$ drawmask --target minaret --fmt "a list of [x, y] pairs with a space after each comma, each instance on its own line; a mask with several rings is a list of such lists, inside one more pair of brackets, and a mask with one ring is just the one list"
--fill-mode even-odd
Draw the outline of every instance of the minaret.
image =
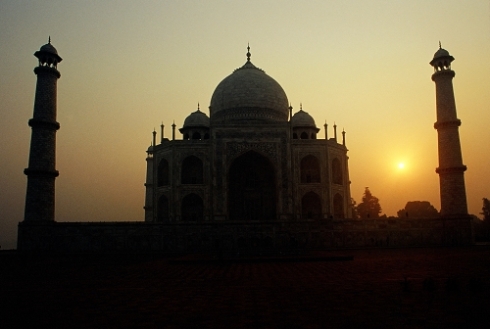
[[438, 145], [439, 167], [435, 170], [439, 174], [440, 182], [441, 217], [455, 217], [468, 214], [467, 207], [464, 177], [464, 172], [467, 168], [463, 164], [458, 128], [462, 122], [457, 118], [455, 101], [452, 80], [456, 74], [451, 68], [451, 63], [454, 59], [446, 50], [441, 48], [439, 43], [439, 49], [430, 63], [435, 68], [431, 79], [435, 82], [436, 88], [436, 104], [437, 120], [434, 126], [438, 134]]
[[53, 222], [55, 218], [55, 179], [59, 174], [55, 168], [56, 152], [56, 131], [61, 127], [56, 120], [57, 94], [57, 81], [61, 76], [56, 66], [62, 59], [52, 45], [49, 38], [48, 44], [43, 45], [34, 55], [38, 58], [39, 64], [34, 70], [37, 80], [33, 114], [33, 118], [28, 123], [32, 130], [28, 168], [23, 171], [27, 176], [27, 186], [24, 222]]

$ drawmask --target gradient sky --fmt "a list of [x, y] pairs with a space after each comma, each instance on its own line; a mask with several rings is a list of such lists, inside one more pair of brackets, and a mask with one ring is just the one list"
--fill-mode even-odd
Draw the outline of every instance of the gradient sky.
[[[281, 84], [296, 112], [300, 105], [314, 117], [322, 135], [325, 119], [331, 128], [336, 122], [339, 133], [345, 127], [349, 159], [352, 197], [359, 203], [366, 185], [380, 201], [383, 214], [393, 215], [409, 201], [425, 200], [440, 208], [437, 168], [437, 134], [433, 127], [435, 120], [435, 88], [431, 78], [433, 71], [429, 63], [437, 49], [439, 40], [455, 59], [452, 66], [456, 73], [454, 84], [464, 162], [468, 169], [465, 175], [469, 213], [479, 215], [483, 197], [490, 197], [490, 107], [490, 0], [415, 0], [269, 1], [265, 0], [149, 1], [61, 1], [0, 0], [0, 222], [0, 244], [3, 249], [16, 248], [17, 222], [22, 222], [27, 178], [22, 172], [27, 166], [31, 130], [27, 123], [32, 116], [36, 75], [32, 72], [38, 61], [33, 55], [50, 37], [63, 60], [58, 67], [62, 76], [58, 83], [58, 121], [62, 125], [57, 134], [57, 169], [61, 172], [56, 181], [56, 221], [143, 221], [146, 150], [151, 142], [153, 129], [164, 123], [166, 137], [170, 137], [173, 119], [179, 129], [188, 114], [196, 110], [198, 101], [206, 112], [214, 89], [221, 80], [246, 62], [246, 45], [250, 42], [253, 63]], [[405, 162], [404, 170], [398, 169], [398, 162]]]

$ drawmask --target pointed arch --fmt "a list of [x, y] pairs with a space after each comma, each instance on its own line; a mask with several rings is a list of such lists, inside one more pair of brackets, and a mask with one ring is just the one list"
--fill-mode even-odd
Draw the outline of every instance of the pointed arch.
[[334, 184], [343, 184], [343, 177], [341, 165], [340, 161], [338, 158], [334, 158], [332, 162], [332, 179]]
[[186, 157], [182, 163], [181, 180], [181, 184], [203, 184], [203, 162], [198, 157], [193, 156]]
[[232, 220], [271, 220], [276, 218], [276, 205], [277, 201], [276, 180], [274, 167], [268, 159], [262, 155], [254, 151], [249, 151], [234, 160], [230, 167], [228, 177], [228, 202], [229, 218]]
[[320, 168], [318, 159], [314, 155], [309, 155], [301, 159], [300, 165], [300, 179], [301, 183], [320, 183]]
[[202, 221], [204, 218], [204, 206], [202, 198], [194, 193], [192, 193], [185, 196], [182, 200], [181, 209], [182, 221]]
[[336, 193], [333, 200], [334, 216], [334, 218], [345, 218], [344, 211], [344, 201], [342, 196], [338, 193]]
[[303, 206], [301, 207], [302, 215], [303, 219], [320, 219], [321, 217], [322, 212], [321, 205], [321, 200], [319, 196], [314, 192], [310, 191], [303, 196], [301, 204]]
[[161, 159], [158, 166], [157, 177], [157, 186], [164, 186], [169, 185], [170, 180], [169, 179], [169, 164], [167, 160], [165, 159]]

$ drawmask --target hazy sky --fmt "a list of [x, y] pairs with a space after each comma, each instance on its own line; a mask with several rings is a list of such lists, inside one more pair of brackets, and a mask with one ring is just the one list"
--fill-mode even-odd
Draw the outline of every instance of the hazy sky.
[[[296, 112], [301, 102], [322, 130], [326, 119], [331, 128], [335, 121], [340, 132], [345, 127], [349, 159], [352, 197], [359, 203], [366, 185], [380, 201], [384, 214], [393, 215], [409, 201], [427, 200], [440, 209], [437, 167], [437, 134], [433, 127], [435, 120], [435, 88], [431, 78], [433, 71], [429, 63], [440, 42], [456, 59], [452, 66], [456, 73], [454, 84], [464, 162], [468, 169], [465, 175], [469, 213], [479, 214], [483, 197], [490, 197], [490, 105], [490, 0], [369, 0], [269, 1], [265, 0], [149, 1], [38, 1], [0, 0], [0, 173], [0, 243], [3, 249], [16, 247], [17, 222], [22, 222], [27, 178], [22, 171], [27, 167], [31, 130], [27, 123], [32, 114], [36, 77], [33, 70], [38, 61], [33, 55], [50, 37], [63, 60], [58, 66], [62, 76], [58, 83], [58, 121], [62, 125], [57, 134], [57, 169], [61, 172], [56, 181], [56, 220], [61, 221], [135, 221], [144, 220], [145, 151], [151, 142], [153, 129], [164, 123], [166, 137], [170, 137], [173, 119], [179, 129], [188, 114], [196, 110], [198, 101], [206, 112], [214, 89], [221, 80], [246, 62], [246, 45], [250, 42], [253, 63], [281, 84]], [[403, 171], [397, 168], [399, 162], [406, 163]]]

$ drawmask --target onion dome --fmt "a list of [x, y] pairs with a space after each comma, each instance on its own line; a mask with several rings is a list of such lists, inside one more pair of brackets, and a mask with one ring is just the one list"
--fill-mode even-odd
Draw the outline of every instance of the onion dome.
[[450, 68], [450, 64], [454, 59], [454, 57], [449, 54], [449, 52], [441, 47], [441, 43], [439, 41], [439, 48], [434, 55], [432, 61], [429, 63], [437, 69], [446, 69]]
[[40, 62], [44, 62], [53, 63], [53, 62], [58, 63], [62, 61], [62, 59], [58, 54], [57, 50], [56, 49], [51, 43], [50, 37], [49, 36], [48, 43], [42, 46], [39, 51], [35, 52], [35, 57], [39, 58]]
[[443, 57], [449, 57], [450, 55], [448, 51], [442, 48], [439, 48], [434, 55], [433, 59], [437, 59]]
[[312, 127], [316, 128], [316, 125], [314, 120], [313, 117], [306, 112], [301, 109], [301, 110], [294, 114], [292, 118], [291, 119], [291, 125], [294, 127]]
[[191, 113], [185, 120], [183, 126], [183, 128], [199, 127], [209, 127], [210, 125], [210, 121], [209, 117], [198, 108], [197, 111]]
[[282, 87], [262, 70], [253, 65], [250, 59], [250, 51], [247, 54], [247, 62], [219, 83], [214, 92], [211, 99], [210, 112], [212, 122], [238, 122], [242, 121], [247, 122], [287, 122], [289, 113], [287, 97]]

